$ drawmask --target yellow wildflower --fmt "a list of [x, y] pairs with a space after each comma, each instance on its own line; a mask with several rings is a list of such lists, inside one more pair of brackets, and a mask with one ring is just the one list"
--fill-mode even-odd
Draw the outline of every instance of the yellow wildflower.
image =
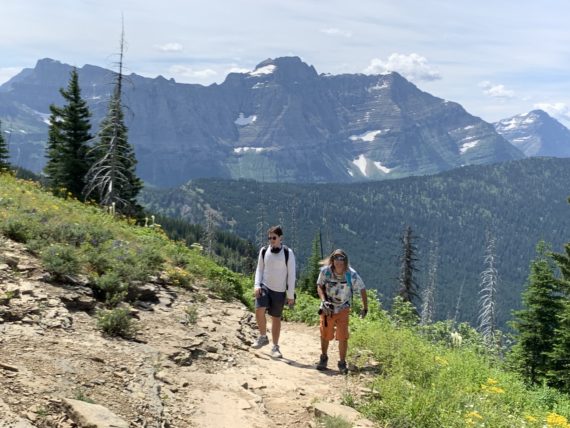
[[473, 418], [481, 420], [483, 419], [483, 416], [480, 415], [478, 411], [472, 411], [465, 415], [466, 418]]
[[444, 358], [439, 356], [435, 356], [435, 362], [440, 365], [443, 366], [449, 366], [449, 365], [448, 361]]
[[532, 423], [537, 422], [537, 418], [531, 415], [525, 415], [524, 417], [528, 422]]
[[496, 394], [501, 394], [506, 393], [504, 389], [498, 386], [498, 381], [492, 378], [488, 378], [487, 383], [481, 385], [481, 389], [486, 392]]
[[552, 427], [569, 428], [570, 426], [566, 417], [559, 415], [555, 413], [549, 413], [546, 418], [547, 427]]

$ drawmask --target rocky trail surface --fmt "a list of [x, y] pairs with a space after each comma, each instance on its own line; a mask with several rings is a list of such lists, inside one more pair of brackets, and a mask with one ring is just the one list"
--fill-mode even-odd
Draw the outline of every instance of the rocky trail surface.
[[[61, 427], [217, 427], [315, 427], [319, 424], [314, 414], [344, 412], [343, 418], [353, 421], [352, 426], [373, 426], [370, 422], [340, 405], [345, 396], [365, 393], [365, 373], [342, 376], [335, 369], [322, 373], [314, 370], [319, 354], [318, 328], [294, 323], [283, 323], [281, 342], [282, 359], [271, 359], [269, 346], [256, 350], [250, 349], [256, 333], [253, 315], [240, 302], [225, 302], [208, 295], [206, 289], [196, 284], [192, 290], [173, 287], [158, 279], [139, 288], [139, 301], [133, 306], [132, 315], [136, 320], [137, 333], [133, 341], [104, 336], [96, 326], [95, 312], [102, 307], [84, 281], [71, 279], [64, 284], [52, 282], [37, 260], [20, 244], [0, 238], [0, 428]], [[337, 349], [331, 346], [331, 362], [336, 361]]]

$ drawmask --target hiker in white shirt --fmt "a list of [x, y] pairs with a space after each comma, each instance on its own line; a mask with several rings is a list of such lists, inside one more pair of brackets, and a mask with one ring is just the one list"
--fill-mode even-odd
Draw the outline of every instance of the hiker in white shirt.
[[270, 355], [275, 358], [282, 358], [279, 346], [282, 313], [285, 303], [291, 306], [295, 303], [295, 258], [292, 250], [281, 243], [284, 235], [280, 226], [273, 226], [268, 231], [268, 238], [269, 246], [261, 248], [259, 255], [254, 284], [255, 308], [256, 320], [260, 335], [252, 347], [258, 349], [270, 343], [267, 336], [266, 311], [272, 318], [272, 326], [271, 331], [273, 347]]

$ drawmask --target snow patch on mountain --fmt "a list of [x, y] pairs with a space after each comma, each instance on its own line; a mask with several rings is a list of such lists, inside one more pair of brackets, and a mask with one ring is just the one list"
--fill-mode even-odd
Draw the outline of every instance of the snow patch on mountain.
[[377, 84], [368, 88], [367, 89], [368, 92], [378, 91], [384, 89], [389, 88], [389, 86], [387, 82], [383, 82], [380, 86], [380, 82], [377, 83]]
[[277, 67], [275, 65], [271, 64], [266, 66], [257, 69], [249, 73], [248, 74], [253, 77], [258, 77], [271, 74], [275, 71]]
[[247, 153], [248, 152], [252, 152], [259, 153], [266, 150], [266, 148], [262, 147], [238, 147], [233, 149], [234, 153], [239, 154]]
[[[369, 159], [362, 153], [358, 158], [352, 161], [352, 162], [360, 171], [365, 177], [368, 177], [369, 175], [366, 170], [369, 163]], [[381, 172], [386, 174], [390, 173], [392, 169], [385, 166], [380, 162], [374, 161], [371, 163]], [[349, 171], [349, 173], [352, 177], [353, 173]]]
[[468, 150], [473, 148], [477, 146], [480, 141], [481, 140], [477, 140], [473, 141], [470, 141], [463, 144], [462, 145], [459, 150], [461, 154], [463, 154]]
[[246, 126], [251, 124], [255, 122], [258, 116], [254, 115], [253, 115], [245, 117], [243, 113], [240, 113], [238, 118], [234, 121], [235, 124], [239, 126]]
[[359, 135], [352, 135], [348, 138], [352, 141], [363, 140], [361, 141], [371, 142], [375, 139], [377, 135], [382, 134], [380, 133], [389, 131], [389, 129], [385, 129], [383, 130], [377, 130], [369, 131]]
[[392, 169], [390, 168], [388, 168], [381, 164], [380, 162], [375, 161], [373, 162], [376, 167], [376, 168], [384, 173], [390, 173]]

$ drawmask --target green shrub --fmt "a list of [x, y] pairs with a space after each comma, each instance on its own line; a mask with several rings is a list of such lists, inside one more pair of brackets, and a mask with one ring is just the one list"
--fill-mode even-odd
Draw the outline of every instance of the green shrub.
[[117, 336], [125, 338], [132, 338], [136, 333], [136, 328], [130, 316], [128, 308], [116, 308], [111, 310], [106, 310], [100, 311], [97, 315], [97, 326], [105, 333], [111, 336]]
[[324, 415], [326, 416], [318, 417], [317, 422], [319, 427], [328, 428], [350, 428], [354, 425], [348, 421], [338, 416], [334, 416]]
[[87, 270], [98, 275], [102, 275], [111, 269], [113, 262], [112, 256], [107, 246], [103, 245], [102, 247], [98, 248], [92, 247], [90, 246], [85, 249], [85, 260], [87, 264]]
[[32, 238], [27, 241], [26, 246], [27, 248], [33, 255], [40, 256], [44, 249], [50, 246], [50, 242], [46, 239], [38, 236], [33, 238]]
[[188, 249], [182, 246], [184, 244], [179, 244], [174, 247], [170, 254], [171, 262], [173, 266], [181, 268], [186, 268], [189, 263], [189, 256]]
[[60, 280], [67, 276], [72, 276], [77, 274], [80, 272], [81, 264], [79, 255], [75, 249], [67, 245], [57, 244], [53, 244], [43, 250], [41, 257], [45, 269], [57, 279]]
[[[252, 308], [252, 299], [245, 296], [251, 296], [251, 290], [247, 285], [249, 281], [241, 275], [235, 273], [224, 267], [218, 266], [212, 262], [202, 270], [202, 275], [205, 271], [207, 277], [210, 281], [206, 285], [211, 292], [224, 300], [229, 301], [235, 298], [239, 299], [250, 308]], [[193, 266], [193, 271], [201, 272], [199, 266]]]
[[128, 284], [125, 283], [117, 272], [113, 271], [110, 271], [105, 273], [101, 276], [95, 279], [95, 287], [105, 296], [105, 300], [108, 305], [113, 307], [116, 306], [124, 300], [128, 293]]
[[169, 280], [173, 285], [181, 287], [187, 287], [190, 285], [192, 277], [187, 271], [183, 269], [178, 267], [173, 267], [175, 268], [168, 269], [166, 272]]
[[72, 223], [64, 222], [65, 223], [57, 222], [46, 229], [44, 233], [48, 233], [52, 241], [64, 243], [78, 247], [86, 243], [93, 247], [97, 247], [108, 240], [112, 239], [112, 233], [99, 225], [94, 224], [73, 222]]
[[24, 243], [28, 242], [35, 234], [34, 229], [32, 225], [29, 221], [20, 220], [12, 218], [8, 218], [1, 226], [1, 231], [4, 236], [17, 242]]
[[419, 317], [414, 306], [409, 302], [404, 300], [399, 296], [395, 296], [390, 313], [390, 317], [395, 325], [401, 327], [411, 327], [417, 325], [419, 321]]
[[190, 305], [185, 308], [186, 322], [189, 324], [195, 324], [198, 320], [198, 311], [196, 306], [194, 305]]
[[318, 311], [320, 303], [320, 300], [304, 292], [297, 292], [297, 299], [294, 308], [291, 310], [286, 307], [283, 313], [283, 320], [301, 322], [311, 325], [315, 325], [319, 323], [319, 318]]
[[[144, 272], [146, 276], [158, 274], [162, 268], [166, 260], [162, 253], [162, 249], [155, 244], [148, 242], [144, 246], [137, 248], [136, 253], [135, 251], [136, 262], [140, 269]], [[160, 243], [160, 245], [164, 245], [164, 243]]]
[[73, 396], [75, 400], [81, 401], [92, 404], [96, 404], [95, 403], [92, 399], [90, 399], [86, 393], [85, 389], [79, 388], [75, 391]]
[[236, 292], [235, 288], [231, 285], [226, 283], [222, 283], [214, 281], [210, 281], [206, 283], [207, 289], [214, 295], [219, 298], [225, 301], [230, 301], [236, 298], [240, 297]]

